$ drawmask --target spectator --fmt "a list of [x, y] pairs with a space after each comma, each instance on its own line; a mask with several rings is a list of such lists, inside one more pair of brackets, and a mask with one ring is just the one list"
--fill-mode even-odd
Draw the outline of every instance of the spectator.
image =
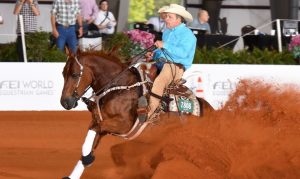
[[154, 45], [158, 48], [153, 52], [146, 53], [146, 57], [149, 61], [149, 59], [159, 60], [161, 63], [157, 70], [161, 70], [154, 82], [151, 90], [149, 102], [149, 106], [147, 105], [147, 101], [145, 96], [140, 97], [138, 101], [138, 114], [139, 120], [144, 121], [151, 117], [151, 115], [155, 112], [159, 105], [160, 98], [163, 94], [165, 88], [173, 81], [181, 79], [184, 71], [191, 67], [195, 52], [196, 48], [196, 38], [192, 31], [184, 24], [185, 21], [188, 22], [194, 21], [192, 15], [182, 6], [175, 4], [171, 4], [169, 8], [163, 12], [167, 13], [165, 20], [166, 24], [166, 28], [164, 32], [163, 31], [162, 41], [156, 41]]
[[84, 36], [88, 34], [88, 29], [89, 25], [93, 24], [93, 23], [96, 18], [98, 14], [99, 9], [98, 8], [97, 4], [95, 0], [80, 0], [80, 4], [82, 19], [83, 30], [83, 34]]
[[198, 18], [194, 19], [192, 23], [190, 25], [191, 28], [201, 29], [202, 30], [206, 30], [209, 35], [211, 32], [210, 26], [208, 22], [209, 18], [209, 15], [207, 11], [205, 10], [199, 10], [198, 14]]
[[98, 28], [100, 33], [104, 34], [104, 36], [108, 34], [112, 34], [115, 32], [115, 28], [116, 24], [117, 24], [114, 16], [112, 13], [113, 12], [108, 11], [108, 1], [106, 0], [101, 0], [99, 3], [99, 10], [98, 15], [94, 23]]
[[80, 14], [80, 11], [79, 0], [55, 0], [52, 7], [51, 14], [51, 19], [52, 31], [53, 35], [56, 39], [56, 44], [59, 49], [63, 51], [64, 51], [65, 45], [67, 44], [72, 53], [76, 54], [77, 48], [77, 43], [78, 43], [76, 35], [76, 20], [77, 20], [79, 27], [79, 35], [77, 36], [81, 37], [83, 32], [82, 25], [82, 18]]
[[17, 41], [16, 46], [17, 44], [17, 50], [20, 62], [24, 62], [24, 56], [23, 52], [22, 43], [20, 23], [20, 17], [19, 15], [22, 15], [23, 19], [23, 23], [25, 35], [29, 33], [32, 33], [37, 31], [37, 16], [41, 15], [40, 14], [40, 13], [37, 0], [18, 0], [15, 5], [14, 12], [12, 12], [16, 15], [18, 15], [17, 27]]
[[165, 22], [164, 20], [166, 16], [166, 13], [164, 11], [168, 8], [170, 7], [168, 6], [164, 6], [158, 10], [158, 12], [159, 16], [150, 17], [148, 21], [147, 20], [147, 24], [152, 24], [154, 28], [154, 31], [159, 32], [163, 32], [163, 30], [164, 30], [166, 26], [165, 27]]

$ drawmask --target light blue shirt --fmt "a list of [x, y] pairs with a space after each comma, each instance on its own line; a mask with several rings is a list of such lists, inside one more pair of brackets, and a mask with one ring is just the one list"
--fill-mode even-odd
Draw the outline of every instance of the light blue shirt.
[[186, 70], [191, 67], [193, 60], [196, 48], [196, 43], [197, 39], [193, 33], [190, 29], [186, 27], [186, 25], [182, 23], [174, 28], [170, 29], [166, 29], [163, 33], [162, 39], [163, 43], [163, 47], [167, 52], [170, 56], [165, 56], [161, 49], [156, 49], [154, 52], [154, 58], [152, 59], [156, 60], [160, 58], [164, 58], [175, 63], [179, 63], [183, 65], [184, 66]]

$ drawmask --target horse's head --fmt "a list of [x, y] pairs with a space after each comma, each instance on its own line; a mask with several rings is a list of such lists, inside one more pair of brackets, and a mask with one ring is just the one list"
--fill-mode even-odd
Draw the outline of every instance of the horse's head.
[[64, 84], [61, 97], [61, 104], [65, 109], [69, 110], [76, 107], [77, 106], [77, 102], [80, 98], [86, 91], [87, 88], [91, 85], [92, 81], [92, 76], [89, 69], [85, 64], [84, 62], [84, 58], [80, 59], [81, 57], [79, 56], [69, 55], [66, 64], [63, 70]]

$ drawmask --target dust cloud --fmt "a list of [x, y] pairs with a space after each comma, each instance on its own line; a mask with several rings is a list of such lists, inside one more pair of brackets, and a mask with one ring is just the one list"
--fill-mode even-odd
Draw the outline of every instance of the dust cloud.
[[272, 84], [267, 84], [257, 81], [242, 81], [238, 86], [236, 91], [231, 95], [229, 100], [221, 110], [205, 113], [205, 116], [201, 118], [181, 116], [174, 114], [163, 114], [160, 121], [155, 125], [148, 127], [142, 135], [134, 140], [114, 145], [111, 149], [111, 155], [116, 165], [116, 169], [119, 175], [126, 179], [133, 178], [142, 178], [163, 179], [167, 178], [178, 179], [186, 178], [190, 179], [209, 178], [228, 178], [233, 179], [254, 178], [287, 178], [292, 179], [300, 178], [300, 93], [295, 86], [280, 86]]

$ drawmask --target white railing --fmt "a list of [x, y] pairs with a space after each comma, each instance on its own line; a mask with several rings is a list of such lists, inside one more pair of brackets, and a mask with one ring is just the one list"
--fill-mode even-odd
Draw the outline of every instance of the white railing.
[[[284, 21], [295, 21], [300, 22], [300, 20], [290, 19], [277, 19], [262, 25], [251, 31], [238, 37], [239, 38], [233, 39], [233, 40], [218, 47], [218, 48], [222, 48], [225, 47], [230, 44], [236, 41], [245, 36], [249, 35], [253, 33], [257, 35], [258, 32], [264, 28], [269, 26], [273, 24], [274, 23], [276, 23], [276, 31], [278, 32], [277, 34], [278, 50], [280, 52], [282, 52], [282, 40], [281, 22]], [[273, 35], [272, 33], [271, 35]]]
[[27, 59], [26, 42], [25, 41], [25, 33], [24, 29], [23, 16], [21, 15], [19, 15], [20, 28], [22, 43], [22, 47], [24, 62], [26, 63], [28, 62]]

